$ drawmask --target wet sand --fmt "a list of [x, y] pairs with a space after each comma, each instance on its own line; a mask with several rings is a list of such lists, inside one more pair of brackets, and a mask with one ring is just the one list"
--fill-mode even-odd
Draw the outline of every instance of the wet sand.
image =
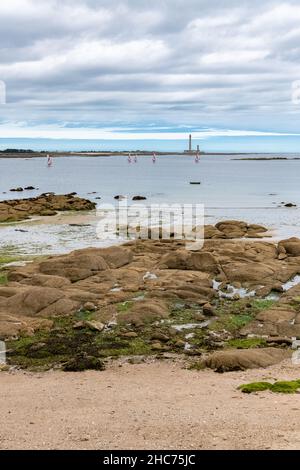
[[293, 395], [273, 394], [269, 392], [247, 395], [236, 390], [240, 384], [263, 379], [299, 379], [300, 367], [288, 361], [268, 369], [218, 374], [207, 370], [198, 372], [186, 370], [180, 362], [157, 362], [133, 365], [125, 364], [121, 367], [116, 362], [104, 372], [87, 371], [82, 373], [49, 372], [45, 373], [2, 372], [0, 376], [1, 384], [0, 417], [1, 422], [0, 439], [0, 449], [202, 449], [300, 449], [300, 409], [299, 394]]

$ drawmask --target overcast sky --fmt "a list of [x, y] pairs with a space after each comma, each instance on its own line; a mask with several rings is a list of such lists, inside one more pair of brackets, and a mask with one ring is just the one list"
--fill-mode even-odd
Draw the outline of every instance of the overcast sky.
[[300, 78], [300, 1], [258, 0], [106, 0], [9, 0], [0, 2], [0, 79], [6, 84], [7, 104], [0, 104], [0, 137], [138, 138], [182, 138], [183, 133], [191, 131], [197, 136], [205, 138], [215, 135], [221, 136], [300, 134], [300, 105], [292, 101], [292, 83]]

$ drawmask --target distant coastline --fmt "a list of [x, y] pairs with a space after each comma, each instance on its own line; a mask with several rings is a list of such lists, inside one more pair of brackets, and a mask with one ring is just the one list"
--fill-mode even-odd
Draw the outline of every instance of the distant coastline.
[[[78, 151], [80, 152], [72, 151], [63, 151], [63, 152], [43, 150], [44, 151], [39, 151], [20, 149], [8, 149], [4, 150], [0, 150], [0, 159], [9, 158], [35, 158], [46, 157], [47, 153], [55, 157], [70, 157], [74, 156], [89, 157], [103, 157], [126, 156], [130, 153], [135, 154], [138, 156], [150, 156], [154, 153], [158, 156], [167, 156], [171, 155], [186, 156], [195, 156], [197, 152], [195, 150], [190, 152], [186, 151], [180, 152], [173, 152], [171, 151], [165, 152], [153, 150], [149, 151], [134, 150], [130, 151]], [[261, 155], [261, 153], [255, 153], [249, 152], [245, 153], [237, 152], [205, 152], [201, 151], [199, 155], [226, 155], [230, 156], [245, 155]]]

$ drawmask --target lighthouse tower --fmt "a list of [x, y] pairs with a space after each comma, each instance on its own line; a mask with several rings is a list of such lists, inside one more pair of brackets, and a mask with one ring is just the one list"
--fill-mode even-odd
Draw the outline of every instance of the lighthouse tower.
[[189, 151], [191, 154], [192, 150], [192, 136], [190, 133], [189, 138]]

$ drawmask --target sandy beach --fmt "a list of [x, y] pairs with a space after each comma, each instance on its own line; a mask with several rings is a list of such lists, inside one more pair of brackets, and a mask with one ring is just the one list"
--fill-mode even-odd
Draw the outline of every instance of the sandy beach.
[[89, 371], [78, 373], [51, 372], [43, 373], [1, 373], [1, 388], [0, 417], [2, 425], [0, 435], [0, 449], [201, 449], [298, 449], [300, 445], [300, 414], [299, 395], [273, 394], [269, 392], [248, 395], [236, 390], [239, 385], [248, 381], [277, 378], [284, 379], [298, 379], [299, 369], [288, 361], [264, 370], [218, 374], [211, 371], [195, 371], [185, 370], [181, 362], [157, 362], [133, 365], [116, 363], [103, 372]]

